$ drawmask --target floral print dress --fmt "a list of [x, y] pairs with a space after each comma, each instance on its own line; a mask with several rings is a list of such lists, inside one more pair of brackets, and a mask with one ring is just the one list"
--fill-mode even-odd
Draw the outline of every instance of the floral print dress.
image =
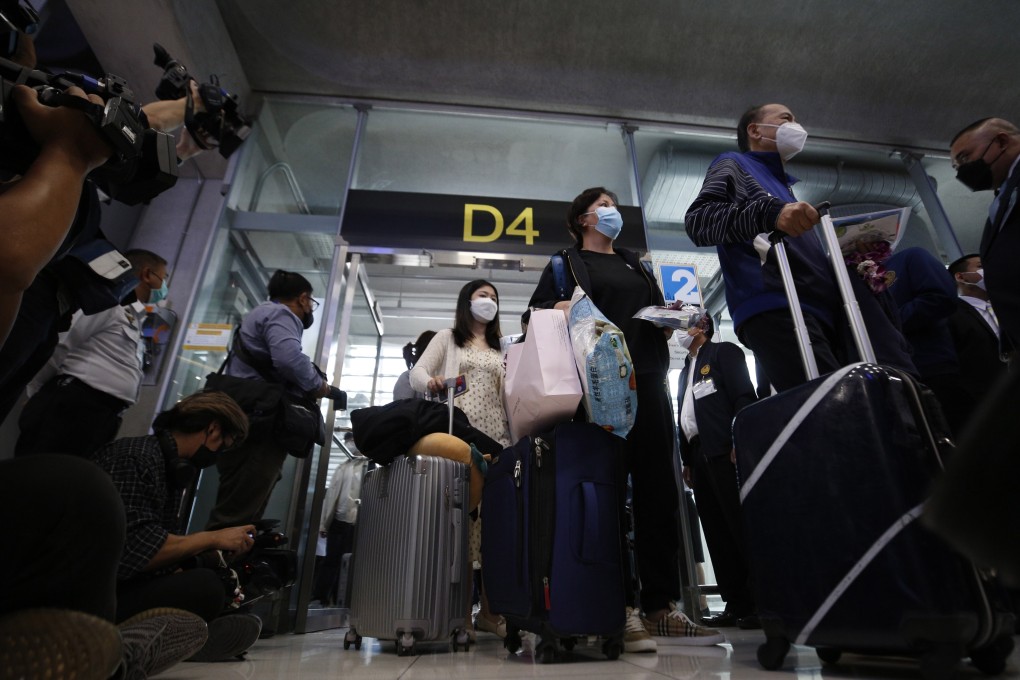
[[[505, 448], [512, 444], [503, 399], [504, 364], [500, 352], [491, 348], [481, 349], [470, 344], [461, 349], [460, 373], [465, 373], [468, 391], [455, 399], [455, 405], [463, 410], [472, 426], [498, 442]], [[469, 531], [469, 559], [480, 564], [481, 558], [480, 552], [481, 534], [480, 521], [473, 521]]]

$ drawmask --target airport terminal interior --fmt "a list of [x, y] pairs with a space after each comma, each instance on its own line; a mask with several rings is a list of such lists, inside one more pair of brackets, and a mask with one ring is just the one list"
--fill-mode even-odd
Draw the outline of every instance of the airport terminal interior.
[[[551, 254], [572, 244], [563, 220], [572, 197], [589, 186], [614, 189], [625, 220], [620, 243], [646, 254], [667, 297], [699, 303], [717, 319], [716, 339], [737, 342], [716, 249], [692, 244], [683, 220], [714, 157], [736, 148], [736, 120], [750, 105], [781, 101], [810, 133], [804, 151], [788, 164], [799, 200], [832, 203], [834, 218], [898, 210], [897, 248], [922, 247], [946, 264], [978, 248], [991, 193], [973, 193], [956, 180], [948, 149], [954, 132], [983, 116], [1018, 117], [1016, 29], [1020, 6], [1012, 0], [971, 3], [913, 0], [899, 2], [631, 0], [513, 0], [497, 3], [468, 0], [339, 0], [33, 0], [41, 16], [38, 56], [55, 67], [121, 75], [142, 102], [148, 100], [163, 71], [152, 64], [152, 45], [159, 42], [200, 80], [214, 74], [252, 120], [251, 132], [229, 160], [209, 151], [181, 165], [177, 185], [145, 205], [104, 204], [103, 229], [116, 247], [153, 249], [169, 259], [170, 297], [150, 315], [146, 339], [150, 355], [139, 400], [125, 415], [121, 436], [146, 434], [154, 414], [197, 390], [226, 357], [230, 333], [265, 296], [266, 283], [277, 268], [297, 272], [311, 281], [318, 308], [302, 348], [350, 398], [347, 412], [321, 408], [334, 437], [305, 460], [289, 456], [264, 516], [276, 518], [299, 558], [296, 582], [257, 607], [267, 633], [240, 661], [180, 664], [160, 676], [169, 680], [292, 678], [396, 679], [582, 677], [615, 679], [918, 678], [916, 661], [847, 655], [837, 664], [824, 664], [811, 647], [795, 646], [778, 672], [764, 671], [755, 658], [762, 631], [725, 628], [726, 643], [707, 647], [661, 646], [656, 654], [627, 654], [611, 662], [583, 641], [563, 663], [540, 665], [528, 649], [509, 654], [496, 636], [482, 633], [470, 651], [450, 652], [446, 644], [422, 645], [415, 656], [397, 656], [392, 641], [365, 640], [361, 649], [343, 649], [350, 609], [312, 597], [318, 518], [331, 474], [352, 455], [342, 442], [353, 409], [388, 403], [405, 363], [401, 350], [424, 331], [451, 327], [457, 293], [470, 280], [485, 278], [497, 288], [502, 335], [521, 334], [521, 315]], [[202, 472], [189, 526], [201, 529], [215, 499], [216, 469]], [[685, 353], [673, 338], [669, 379], [674, 399]], [[0, 446], [17, 438], [17, 411], [0, 425]], [[1020, 677], [1020, 653], [1012, 652], [1004, 677]], [[957, 677], [982, 677], [966, 661]], [[720, 612], [723, 602], [709, 590], [707, 605]], [[877, 601], [859, 603], [863, 611], [884, 607]], [[710, 557], [705, 584], [714, 584]], [[755, 363], [743, 347], [753, 380]]]

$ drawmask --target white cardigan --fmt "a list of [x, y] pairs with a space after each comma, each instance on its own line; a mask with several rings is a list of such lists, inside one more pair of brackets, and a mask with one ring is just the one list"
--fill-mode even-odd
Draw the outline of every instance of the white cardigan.
[[457, 345], [454, 338], [452, 329], [443, 329], [436, 333], [410, 373], [410, 380], [411, 386], [416, 392], [425, 393], [429, 392], [427, 386], [431, 377], [441, 375], [444, 379], [454, 377], [460, 374], [461, 350]]

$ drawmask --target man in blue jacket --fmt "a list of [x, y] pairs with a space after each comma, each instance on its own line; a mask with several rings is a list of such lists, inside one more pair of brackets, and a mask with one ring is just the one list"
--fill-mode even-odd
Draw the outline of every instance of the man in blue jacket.
[[[797, 179], [787, 174], [784, 164], [802, 149], [807, 135], [788, 108], [778, 103], [749, 108], [737, 125], [739, 153], [726, 151], [714, 160], [708, 171], [702, 189], [685, 216], [685, 229], [696, 246], [716, 245], [726, 287], [726, 300], [739, 340], [751, 349], [777, 392], [804, 382], [805, 374], [797, 353], [792, 319], [767, 237], [770, 232], [778, 230], [788, 235], [787, 247], [819, 372], [828, 373], [856, 358], [835, 279], [813, 226], [820, 216], [810, 204], [797, 200], [791, 189]], [[906, 342], [858, 277], [850, 277], [879, 362], [915, 373]]]

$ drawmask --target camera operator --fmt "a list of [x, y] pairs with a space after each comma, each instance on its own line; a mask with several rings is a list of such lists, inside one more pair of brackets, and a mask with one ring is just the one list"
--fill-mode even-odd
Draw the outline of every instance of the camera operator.
[[255, 526], [243, 525], [185, 535], [176, 518], [184, 491], [201, 469], [215, 463], [219, 454], [240, 444], [248, 434], [248, 419], [235, 401], [220, 391], [193, 394], [155, 417], [152, 436], [119, 439], [95, 452], [92, 460], [109, 474], [123, 501], [127, 519], [126, 542], [117, 573], [117, 621], [154, 607], [172, 607], [195, 613], [209, 622], [209, 640], [191, 660], [208, 661], [230, 658], [243, 653], [258, 637], [262, 624], [256, 615], [236, 613], [222, 616], [233, 596], [216, 570], [204, 567], [186, 568], [189, 558], [217, 550], [235, 555], [247, 552], [253, 546]]
[[[0, 198], [0, 212], [4, 217], [4, 247], [0, 249], [0, 348], [4, 344], [13, 325], [24, 293], [56, 252], [76, 217], [85, 179], [89, 172], [103, 164], [111, 154], [111, 148], [99, 135], [83, 113], [69, 108], [46, 106], [38, 102], [38, 92], [24, 86], [17, 86], [14, 91], [15, 101], [29, 131], [41, 148], [39, 155], [20, 180], [6, 184]], [[67, 93], [85, 99], [85, 93], [78, 88], [70, 88]], [[102, 103], [97, 95], [86, 98], [94, 103]]]
[[[0, 423], [7, 416], [26, 386], [52, 356], [60, 333], [68, 329], [72, 314], [81, 307], [84, 296], [94, 294], [92, 288], [68, 283], [63, 265], [72, 246], [105, 240], [100, 229], [99, 197], [93, 182], [85, 177], [107, 159], [113, 151], [82, 112], [65, 107], [50, 107], [39, 103], [37, 92], [19, 85], [14, 94], [26, 126], [42, 150], [30, 169], [0, 196], [6, 243], [0, 250]], [[190, 80], [187, 95], [168, 101], [157, 100], [141, 107], [141, 119], [153, 128], [167, 133], [183, 126], [189, 105], [197, 112], [206, 110], [195, 80]], [[204, 151], [184, 128], [176, 148], [180, 162]], [[67, 92], [101, 105], [101, 99], [72, 86]], [[100, 308], [108, 309], [131, 301], [113, 297]], [[100, 294], [111, 297], [98, 282]], [[35, 63], [21, 63], [31, 69]]]

